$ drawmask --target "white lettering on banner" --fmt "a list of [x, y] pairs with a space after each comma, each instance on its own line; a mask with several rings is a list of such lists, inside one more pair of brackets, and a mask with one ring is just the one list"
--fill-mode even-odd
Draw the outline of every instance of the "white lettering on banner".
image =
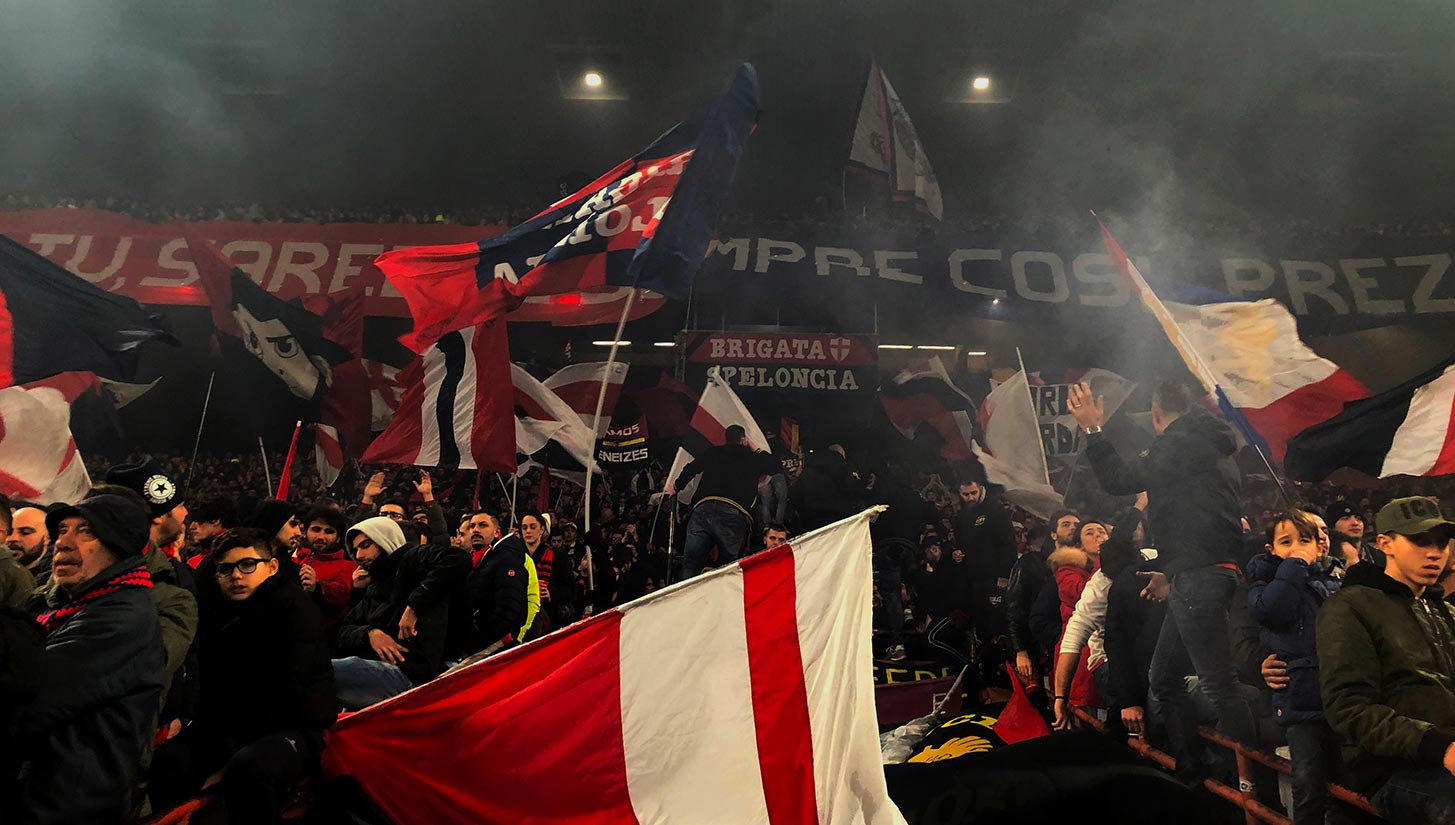
[[1372, 290], [1378, 287], [1378, 282], [1375, 278], [1362, 276], [1360, 272], [1364, 269], [1372, 269], [1384, 266], [1387, 262], [1381, 258], [1361, 258], [1357, 259], [1340, 259], [1339, 264], [1354, 297], [1354, 304], [1359, 311], [1374, 314], [1390, 314], [1405, 312], [1408, 308], [1402, 299], [1373, 299], [1370, 294]]
[[159, 265], [165, 270], [180, 273], [180, 277], [168, 277], [144, 276], [140, 281], [141, 286], [178, 287], [186, 286], [197, 281], [198, 277], [195, 265], [191, 260], [182, 260], [177, 257], [177, 253], [188, 248], [187, 240], [180, 238], [166, 242], [159, 254]]
[[754, 272], [763, 273], [767, 272], [770, 263], [774, 262], [793, 263], [803, 260], [805, 252], [802, 246], [794, 242], [778, 241], [761, 237], [758, 241], [758, 254]]
[[[1307, 296], [1312, 295], [1321, 299], [1340, 315], [1349, 315], [1349, 306], [1332, 288], [1336, 278], [1335, 272], [1326, 264], [1318, 261], [1280, 260], [1280, 264], [1290, 299], [1296, 312], [1300, 314], [1309, 314]], [[1311, 280], [1300, 277], [1300, 273], [1312, 273], [1316, 276]]]
[[38, 253], [44, 257], [53, 258], [57, 247], [74, 243], [76, 237], [71, 234], [32, 233], [30, 237], [30, 243], [35, 246]]
[[809, 389], [833, 391], [858, 391], [861, 387], [857, 377], [852, 369], [795, 367], [733, 366], [719, 366], [719, 372], [723, 379], [731, 385], [744, 388], [765, 389]]
[[[224, 245], [220, 252], [234, 267], [243, 271], [256, 283], [260, 285], [263, 283], [273, 256], [272, 244], [264, 241], [246, 240], [235, 240]], [[236, 256], [240, 252], [256, 255], [251, 261], [239, 261]]]
[[626, 463], [649, 460], [649, 448], [644, 447], [631, 450], [616, 450], [600, 449], [597, 454], [597, 461], [609, 463]]
[[1079, 297], [1080, 303], [1085, 306], [1119, 307], [1127, 304], [1131, 297], [1130, 290], [1122, 276], [1119, 269], [1109, 256], [1103, 253], [1084, 253], [1073, 259], [1072, 267], [1073, 275], [1078, 282], [1092, 286], [1103, 285], [1111, 287], [1108, 293], [1080, 292]]
[[363, 256], [366, 261], [374, 258], [383, 253], [384, 249], [383, 245], [345, 243], [340, 246], [338, 257], [328, 289], [329, 293], [345, 291], [349, 289], [347, 281], [363, 272], [363, 267], [354, 263], [356, 257]]
[[[1011, 262], [1012, 277], [1018, 294], [1026, 299], [1039, 302], [1060, 303], [1067, 301], [1070, 294], [1065, 276], [1063, 260], [1056, 253], [1036, 251], [1018, 251], [1012, 255]], [[1028, 268], [1031, 263], [1045, 264], [1049, 272], [1051, 280], [1050, 292], [1032, 289]]]
[[862, 255], [856, 250], [850, 248], [832, 247], [815, 247], [815, 265], [817, 274], [821, 276], [828, 275], [831, 266], [841, 266], [853, 270], [858, 277], [865, 277], [870, 275], [870, 268], [864, 265]]
[[[321, 290], [321, 280], [315, 271], [326, 263], [330, 253], [324, 244], [309, 242], [285, 241], [280, 252], [269, 290], [277, 293], [289, 276], [298, 278], [302, 283], [306, 294], [318, 294]], [[305, 260], [296, 260], [298, 254], [305, 254], [309, 257]]]
[[81, 235], [77, 244], [76, 252], [64, 266], [73, 273], [93, 283], [99, 283], [114, 275], [122, 266], [131, 247], [132, 241], [130, 237], [119, 238], [110, 262], [98, 271], [87, 271], [82, 268], [82, 263], [87, 259], [94, 239], [94, 235]]
[[965, 263], [971, 261], [1002, 261], [1002, 252], [998, 249], [955, 249], [949, 257], [949, 273], [952, 285], [957, 289], [963, 292], [978, 294], [993, 298], [1003, 298], [1008, 295], [1004, 289], [987, 287], [970, 281], [964, 273]]
[[747, 271], [750, 253], [750, 240], [746, 238], [734, 238], [724, 242], [715, 239], [709, 243], [707, 254], [710, 256], [714, 254], [723, 255], [729, 254], [733, 255], [733, 262], [731, 268], [736, 271]]
[[[1245, 298], [1252, 294], [1257, 295], [1265, 292], [1273, 287], [1276, 274], [1275, 268], [1266, 262], [1256, 259], [1230, 258], [1222, 261], [1222, 267], [1227, 290], [1235, 298]], [[1240, 276], [1241, 272], [1250, 272], [1257, 273], [1251, 279]]]
[[891, 266], [895, 261], [911, 261], [919, 259], [917, 253], [892, 251], [876, 250], [874, 254], [875, 266], [880, 278], [918, 285], [923, 284], [923, 277], [919, 275], [910, 273]]
[[1455, 312], [1455, 298], [1433, 299], [1434, 292], [1451, 264], [1451, 257], [1448, 253], [1439, 255], [1417, 256], [1396, 258], [1394, 262], [1397, 266], [1426, 266], [1427, 268], [1418, 285], [1413, 297], [1414, 310], [1418, 313], [1432, 313]]

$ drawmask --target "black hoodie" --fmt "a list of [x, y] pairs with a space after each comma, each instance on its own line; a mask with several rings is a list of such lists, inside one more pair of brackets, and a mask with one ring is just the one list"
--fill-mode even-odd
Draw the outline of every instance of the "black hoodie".
[[1102, 488], [1111, 495], [1130, 495], [1147, 492], [1148, 543], [1157, 548], [1168, 578], [1187, 568], [1234, 563], [1241, 542], [1240, 475], [1233, 456], [1237, 446], [1232, 431], [1225, 423], [1198, 407], [1175, 419], [1142, 455], [1124, 460], [1102, 433], [1089, 436], [1087, 454]]

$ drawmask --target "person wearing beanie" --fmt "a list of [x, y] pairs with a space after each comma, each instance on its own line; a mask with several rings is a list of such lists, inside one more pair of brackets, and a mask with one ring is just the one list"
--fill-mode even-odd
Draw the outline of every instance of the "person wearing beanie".
[[1398, 498], [1381, 508], [1376, 518], [1377, 546], [1387, 560], [1382, 570], [1364, 562], [1351, 566], [1340, 589], [1317, 611], [1316, 630], [1320, 690], [1326, 722], [1345, 742], [1345, 760], [1353, 788], [1367, 794], [1378, 815], [1393, 823], [1455, 823], [1455, 619], [1437, 582], [1446, 574], [1455, 523], [1445, 518], [1434, 500], [1422, 497]]
[[462, 589], [470, 570], [470, 555], [447, 546], [408, 544], [397, 522], [386, 516], [377, 516], [360, 521], [348, 530], [344, 540], [360, 569], [354, 581], [363, 586], [346, 618], [338, 639], [339, 658], [332, 661], [340, 703], [348, 710], [357, 710], [393, 696], [432, 679], [442, 671], [451, 596]]
[[142, 554], [148, 545], [149, 516], [123, 497], [103, 495], [52, 510], [45, 521], [56, 543], [52, 576], [57, 586], [47, 593], [45, 609], [37, 618], [46, 635], [44, 678], [35, 700], [19, 712], [16, 739], [22, 769], [16, 808], [2, 817], [6, 822], [33, 823], [117, 822], [126, 818], [144, 751], [151, 740], [164, 683], [165, 657], [158, 614], [149, 595], [152, 585]]
[[1376, 569], [1383, 569], [1386, 559], [1376, 545], [1365, 540], [1366, 525], [1360, 510], [1356, 506], [1345, 500], [1339, 500], [1328, 507], [1322, 517], [1331, 536], [1344, 536], [1358, 548], [1358, 563], [1368, 563]]
[[185, 492], [180, 482], [170, 477], [156, 460], [150, 456], [145, 456], [135, 464], [117, 466], [107, 472], [104, 482], [128, 488], [141, 495], [151, 511], [150, 537], [153, 544], [172, 559], [182, 558], [185, 541], [185, 525], [188, 519], [188, 511], [185, 504]]

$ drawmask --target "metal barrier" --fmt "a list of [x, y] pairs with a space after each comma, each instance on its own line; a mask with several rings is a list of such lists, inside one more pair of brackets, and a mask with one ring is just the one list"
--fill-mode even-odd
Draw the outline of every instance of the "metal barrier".
[[[1236, 742], [1206, 727], [1199, 727], [1199, 733], [1208, 742], [1233, 751], [1241, 788], [1232, 788], [1214, 779], [1204, 779], [1203, 784], [1208, 791], [1243, 810], [1246, 825], [1255, 825], [1260, 822], [1269, 825], [1291, 825], [1289, 818], [1259, 802], [1253, 795], [1251, 777], [1252, 765], [1256, 763], [1283, 775], [1291, 775], [1291, 766], [1288, 760]], [[1136, 753], [1170, 771], [1176, 771], [1176, 759], [1155, 748], [1138, 736], [1126, 739], [1127, 745]], [[1341, 785], [1330, 783], [1328, 787], [1330, 797], [1372, 815], [1378, 816], [1367, 798]], [[1103, 734], [1110, 734], [1109, 726], [1081, 708], [1073, 708], [1073, 713], [1081, 722]]]

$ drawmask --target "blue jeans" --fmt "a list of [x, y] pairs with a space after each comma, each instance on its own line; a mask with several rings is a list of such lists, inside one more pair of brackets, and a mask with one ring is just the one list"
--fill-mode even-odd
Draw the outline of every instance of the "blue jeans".
[[1324, 721], [1288, 724], [1284, 729], [1290, 750], [1292, 797], [1291, 819], [1294, 825], [1324, 825], [1328, 802], [1327, 786], [1330, 780], [1330, 769], [1338, 764], [1339, 754], [1338, 738]]
[[1240, 691], [1230, 649], [1228, 609], [1237, 586], [1237, 575], [1232, 569], [1212, 565], [1184, 570], [1171, 579], [1168, 608], [1150, 667], [1149, 702], [1162, 715], [1170, 750], [1179, 762], [1179, 773], [1191, 777], [1202, 763], [1202, 744], [1196, 730], [1197, 718], [1184, 680], [1189, 668], [1197, 674], [1200, 689], [1217, 711], [1219, 733], [1241, 742], [1254, 743], [1256, 738], [1254, 718]]
[[1372, 805], [1381, 816], [1398, 825], [1452, 825], [1455, 821], [1455, 776], [1442, 768], [1406, 768], [1395, 772], [1390, 778], [1371, 798]]
[[709, 563], [711, 550], [715, 543], [720, 552], [715, 566], [721, 567], [736, 561], [742, 554], [746, 544], [749, 523], [745, 514], [728, 503], [717, 501], [705, 501], [696, 506], [692, 512], [687, 525], [683, 555], [683, 578], [690, 578], [700, 573]]
[[410, 679], [395, 665], [376, 660], [364, 659], [356, 656], [332, 660], [338, 700], [346, 710], [359, 710], [409, 690], [413, 685]]

